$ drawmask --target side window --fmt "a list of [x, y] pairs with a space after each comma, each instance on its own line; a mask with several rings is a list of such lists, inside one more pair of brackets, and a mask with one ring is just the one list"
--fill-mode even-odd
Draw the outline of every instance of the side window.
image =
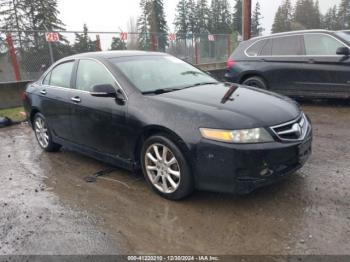
[[90, 60], [83, 60], [83, 59], [79, 61], [79, 63], [77, 73], [76, 84], [76, 88], [80, 90], [88, 91], [92, 91], [92, 87], [95, 85], [99, 85], [108, 84], [115, 86], [115, 81], [108, 71], [107, 71], [105, 67], [97, 62]]
[[271, 56], [272, 52], [271, 54], [272, 50], [272, 40], [270, 39], [271, 40], [267, 40], [266, 43], [262, 49], [260, 55], [263, 56]]
[[284, 36], [286, 37], [282, 37], [274, 38], [272, 42], [272, 55], [275, 56], [295, 56], [302, 55], [303, 53], [300, 41], [300, 36]]
[[49, 85], [50, 83], [51, 72], [49, 72], [45, 77], [42, 83], [45, 85]]
[[258, 56], [261, 50], [264, 46], [266, 44], [266, 40], [263, 40], [259, 41], [255, 43], [250, 47], [248, 48], [246, 52], [248, 56]]
[[51, 72], [50, 85], [58, 86], [61, 87], [70, 88], [70, 85], [74, 61], [69, 61], [71, 62], [67, 62], [60, 64], [54, 68]]
[[344, 47], [345, 45], [341, 43], [341, 42], [330, 36], [322, 34], [305, 34], [304, 37], [306, 55], [336, 55], [336, 50], [340, 47]]

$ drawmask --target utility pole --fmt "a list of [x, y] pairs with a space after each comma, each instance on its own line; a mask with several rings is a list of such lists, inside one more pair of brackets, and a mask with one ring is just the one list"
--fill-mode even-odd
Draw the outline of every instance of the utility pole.
[[249, 40], [251, 37], [251, 13], [252, 5], [251, 0], [243, 0], [243, 21], [242, 25], [243, 39], [244, 41]]
[[15, 75], [16, 81], [21, 81], [20, 69], [17, 58], [16, 53], [16, 51], [14, 47], [11, 33], [7, 33], [6, 37], [6, 41], [7, 43], [10, 56], [13, 68]]

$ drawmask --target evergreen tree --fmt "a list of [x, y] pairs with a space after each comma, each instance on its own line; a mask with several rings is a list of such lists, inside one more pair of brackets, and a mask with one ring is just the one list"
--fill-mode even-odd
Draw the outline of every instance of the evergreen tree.
[[232, 16], [229, 10], [230, 8], [229, 4], [227, 0], [212, 0], [211, 4], [210, 13], [210, 28], [209, 28], [211, 33], [221, 34], [225, 34], [233, 32], [232, 31]]
[[76, 32], [76, 37], [75, 42], [73, 47], [74, 51], [74, 52], [78, 53], [91, 52], [96, 51], [96, 41], [91, 40], [91, 39], [88, 35], [88, 28], [86, 24], [84, 24], [83, 29], [83, 33], [81, 34], [77, 34]]
[[237, 32], [242, 35], [242, 21], [243, 15], [242, 4], [242, 0], [236, 0], [234, 7], [233, 16], [233, 30]]
[[320, 11], [319, 2], [319, 0], [316, 0], [316, 2], [314, 4], [312, 16], [313, 16], [313, 21], [314, 25], [313, 23], [314, 28], [318, 29], [321, 28], [322, 19], [322, 15]]
[[112, 40], [111, 46], [110, 50], [126, 50], [127, 48], [126, 43], [123, 41], [118, 37], [113, 37]]
[[140, 5], [142, 12], [141, 16], [138, 18], [137, 22], [137, 26], [139, 35], [138, 40], [139, 44], [139, 48], [143, 50], [149, 50], [150, 48], [150, 38], [148, 20], [147, 18], [149, 13], [149, 1], [145, 0], [141, 0]]
[[[299, 25], [300, 26], [305, 29], [319, 29], [321, 25], [321, 20], [318, 1], [314, 2], [313, 0], [298, 0], [296, 4], [294, 15], [294, 21], [295, 25], [299, 28]], [[297, 28], [293, 28], [291, 29], [295, 29]]]
[[198, 0], [196, 10], [196, 14], [195, 18], [197, 22], [197, 26], [196, 33], [207, 33], [209, 29], [209, 16], [210, 12], [208, 7], [208, 3], [207, 0]]
[[213, 0], [211, 1], [210, 12], [210, 18], [209, 29], [211, 33], [218, 33], [220, 26], [220, 0]]
[[[0, 28], [7, 30], [15, 30], [20, 31], [25, 29], [25, 7], [24, 0], [2, 0], [0, 3]], [[15, 34], [12, 32], [12, 37], [14, 45], [18, 45], [22, 50], [23, 46], [23, 33], [19, 32]]]
[[290, 30], [290, 25], [288, 29], [285, 25], [285, 20], [286, 20], [283, 14], [283, 10], [282, 6], [279, 6], [275, 15], [274, 21], [272, 27], [271, 33], [276, 33], [288, 31]]
[[176, 10], [175, 22], [174, 23], [176, 32], [178, 36], [176, 36], [180, 39], [185, 39], [187, 34], [189, 30], [188, 13], [188, 11], [187, 6], [188, 8], [187, 0], [180, 0], [177, 5]]
[[64, 30], [64, 25], [62, 21], [58, 17], [59, 13], [57, 4], [57, 0], [24, 0], [25, 5], [27, 6], [28, 22], [29, 22], [28, 29], [35, 30], [48, 30], [52, 31], [57, 30]]
[[140, 5], [142, 10], [142, 14], [138, 20], [138, 30], [140, 34], [139, 41], [140, 47], [143, 49], [149, 49], [151, 44], [157, 44], [160, 51], [165, 51], [165, 49], [168, 44], [167, 32], [168, 30], [166, 19], [164, 11], [163, 0], [141, 0]]
[[161, 51], [165, 51], [165, 49], [168, 45], [168, 39], [167, 34], [168, 30], [165, 13], [164, 10], [163, 0], [150, 0], [150, 6], [149, 11], [148, 22], [150, 26], [150, 31], [153, 35], [153, 37], [157, 37], [158, 50]]
[[345, 29], [350, 29], [350, 0], [342, 0], [339, 6], [338, 12], [339, 22], [340, 28], [344, 30]]
[[323, 29], [332, 30], [339, 30], [341, 29], [338, 16], [338, 10], [336, 4], [335, 6], [328, 9], [328, 10], [323, 17], [322, 23], [322, 27]]
[[281, 32], [290, 31], [292, 27], [293, 17], [293, 10], [292, 5], [290, 0], [285, 0], [279, 7], [276, 13], [273, 25], [272, 26], [272, 33], [276, 33]]
[[254, 10], [252, 16], [252, 22], [251, 27], [252, 37], [261, 35], [262, 31], [264, 30], [261, 25], [261, 20], [262, 18], [261, 13], [260, 4], [261, 3], [257, 2]]
[[[52, 31], [57, 30], [64, 30], [64, 25], [62, 21], [58, 17], [59, 13], [57, 5], [57, 0], [23, 0], [26, 7], [25, 14], [26, 12], [26, 30], [42, 30], [46, 31], [48, 30]], [[27, 36], [27, 38], [32, 39], [32, 43], [33, 43], [35, 47], [39, 48], [47, 44], [44, 36], [42, 33], [35, 32], [32, 34]]]
[[188, 19], [188, 32], [191, 34], [193, 34], [197, 32], [197, 28], [196, 13], [196, 4], [194, 0], [189, 0], [187, 1]]
[[[11, 30], [64, 30], [64, 25], [60, 19], [58, 18], [59, 12], [57, 8], [57, 0], [2, 0], [0, 6], [0, 20], [1, 18], [0, 26]], [[49, 65], [50, 60], [48, 46], [44, 33], [35, 31], [37, 32], [23, 32], [19, 34], [12, 33], [15, 45], [15, 47], [20, 47], [18, 54], [20, 59], [27, 62], [21, 64], [24, 70], [31, 72], [39, 71], [42, 64]], [[72, 54], [72, 50], [67, 41], [60, 35], [60, 39], [66, 41], [53, 44], [59, 48], [53, 48], [53, 54], [55, 60], [65, 56]]]
[[232, 15], [230, 11], [230, 6], [228, 0], [221, 0], [220, 3], [220, 22], [219, 33], [227, 34], [232, 33]]

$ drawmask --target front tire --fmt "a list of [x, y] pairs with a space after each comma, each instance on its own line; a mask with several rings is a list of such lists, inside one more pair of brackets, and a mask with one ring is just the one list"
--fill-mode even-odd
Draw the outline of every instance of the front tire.
[[185, 158], [179, 147], [166, 135], [156, 135], [147, 139], [144, 144], [141, 151], [141, 158], [143, 173], [148, 184], [156, 193], [165, 198], [171, 200], [180, 200], [190, 195], [194, 190], [192, 174]]
[[37, 140], [40, 147], [46, 151], [49, 152], [55, 152], [59, 150], [61, 146], [58, 144], [54, 143], [52, 139], [52, 135], [49, 127], [44, 116], [40, 113], [36, 113], [34, 117], [33, 122], [33, 127], [35, 134]]
[[245, 80], [244, 80], [242, 84], [245, 85], [262, 89], [267, 90], [268, 88], [267, 84], [266, 84], [265, 80], [260, 77], [256, 76], [252, 77], [250, 77]]

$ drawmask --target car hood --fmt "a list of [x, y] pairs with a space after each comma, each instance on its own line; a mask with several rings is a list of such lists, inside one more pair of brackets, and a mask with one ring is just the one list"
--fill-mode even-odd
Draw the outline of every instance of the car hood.
[[230, 88], [229, 84], [221, 83], [217, 85], [204, 85], [154, 96], [153, 98], [166, 103], [175, 105], [178, 108], [185, 108], [187, 112], [191, 113], [202, 121], [204, 126], [206, 122], [208, 127], [213, 124], [217, 126], [216, 122], [220, 122], [220, 128], [243, 128], [266, 127], [275, 125], [295, 119], [301, 114], [297, 103], [287, 97], [263, 90], [258, 89], [245, 86], [239, 86], [230, 97], [227, 101], [223, 101], [223, 98]]

